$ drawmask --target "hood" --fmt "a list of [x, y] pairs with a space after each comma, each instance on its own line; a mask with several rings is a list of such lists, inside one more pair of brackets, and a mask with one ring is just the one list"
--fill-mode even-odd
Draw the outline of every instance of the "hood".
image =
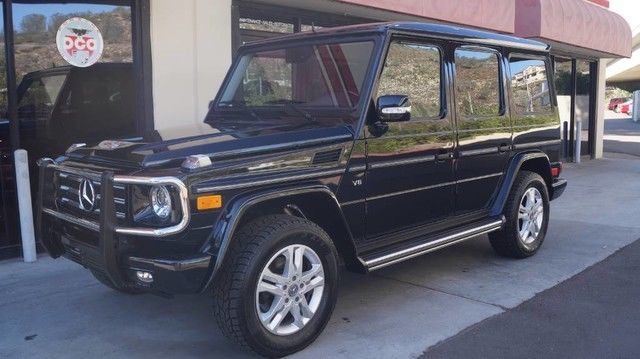
[[152, 167], [179, 166], [185, 158], [191, 155], [207, 155], [214, 161], [279, 152], [348, 141], [354, 139], [353, 129], [349, 126], [342, 126], [322, 128], [311, 124], [303, 126], [299, 125], [261, 126], [239, 130], [220, 130], [206, 124], [200, 126], [184, 127], [161, 131], [155, 131], [140, 138], [129, 140], [107, 140], [93, 146], [81, 147], [67, 153], [67, 157], [82, 161], [89, 161], [140, 167]]

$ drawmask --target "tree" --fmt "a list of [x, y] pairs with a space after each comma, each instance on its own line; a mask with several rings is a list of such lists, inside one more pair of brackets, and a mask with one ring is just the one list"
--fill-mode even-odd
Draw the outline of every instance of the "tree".
[[44, 33], [46, 29], [46, 17], [41, 14], [29, 14], [22, 18], [20, 23], [20, 27], [23, 33], [36, 34], [40, 33]]

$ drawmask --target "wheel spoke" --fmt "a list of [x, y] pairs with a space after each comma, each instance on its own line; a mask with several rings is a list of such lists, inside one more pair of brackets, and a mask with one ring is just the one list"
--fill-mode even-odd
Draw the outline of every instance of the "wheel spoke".
[[528, 209], [524, 206], [522, 204], [519, 206], [518, 217], [520, 219], [522, 219], [527, 217], [528, 215]]
[[288, 306], [283, 307], [281, 310], [276, 312], [272, 319], [269, 321], [268, 326], [271, 330], [276, 330], [276, 328], [280, 325], [282, 321], [290, 311], [290, 307]]
[[306, 318], [310, 318], [312, 317], [314, 313], [313, 312], [310, 308], [306, 298], [303, 294], [300, 298], [299, 306], [301, 311], [302, 316]]
[[273, 320], [275, 315], [283, 310], [285, 306], [285, 301], [284, 297], [279, 297], [273, 301], [271, 307], [267, 312], [263, 313], [259, 313], [262, 321], [265, 322], [269, 323]]
[[320, 276], [318, 276], [314, 278], [304, 287], [303, 294], [311, 291], [315, 289], [324, 285], [324, 278]]
[[301, 281], [306, 284], [310, 282], [315, 276], [319, 275], [322, 271], [322, 266], [319, 264], [313, 264], [311, 269], [307, 271], [302, 273], [301, 277]]
[[535, 193], [533, 188], [530, 188], [527, 192], [527, 206], [530, 210], [531, 209], [534, 207], [535, 203]]
[[267, 268], [266, 268], [263, 273], [262, 275], [262, 279], [273, 283], [282, 285], [287, 283], [287, 278], [282, 275], [273, 273], [272, 271]]
[[295, 248], [293, 258], [295, 271], [294, 269], [294, 274], [299, 277], [302, 275], [303, 265], [304, 251], [305, 251], [304, 247], [297, 247], [299, 248]]
[[258, 285], [258, 292], [268, 292], [273, 294], [277, 296], [280, 296], [284, 295], [284, 291], [279, 287], [273, 284], [263, 281], [261, 281]]
[[292, 306], [291, 311], [290, 311], [293, 317], [294, 321], [293, 320], [293, 325], [300, 329], [304, 327], [303, 317], [301, 311], [300, 305], [301, 304], [297, 303]]

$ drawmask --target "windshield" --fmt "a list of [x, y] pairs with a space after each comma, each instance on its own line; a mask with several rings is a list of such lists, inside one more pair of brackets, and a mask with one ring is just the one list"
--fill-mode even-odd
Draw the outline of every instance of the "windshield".
[[233, 74], [223, 90], [216, 105], [210, 113], [208, 120], [219, 120], [234, 121], [222, 114], [237, 113], [243, 115], [242, 122], [309, 121], [330, 125], [339, 122], [346, 123], [354, 121], [351, 116], [358, 107], [374, 46], [374, 41], [361, 41], [363, 42], [334, 43], [307, 45], [249, 53], [240, 58]]

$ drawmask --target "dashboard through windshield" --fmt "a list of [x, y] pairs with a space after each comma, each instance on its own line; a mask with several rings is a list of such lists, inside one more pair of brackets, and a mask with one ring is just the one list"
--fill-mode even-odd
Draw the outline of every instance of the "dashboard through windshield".
[[374, 47], [374, 41], [316, 44], [307, 44], [298, 46], [247, 53], [240, 58], [234, 71], [222, 92], [214, 109], [226, 112], [238, 112], [244, 115], [244, 121], [254, 122], [284, 118], [297, 121], [319, 121], [336, 119], [336, 113], [352, 113], [359, 105]]

